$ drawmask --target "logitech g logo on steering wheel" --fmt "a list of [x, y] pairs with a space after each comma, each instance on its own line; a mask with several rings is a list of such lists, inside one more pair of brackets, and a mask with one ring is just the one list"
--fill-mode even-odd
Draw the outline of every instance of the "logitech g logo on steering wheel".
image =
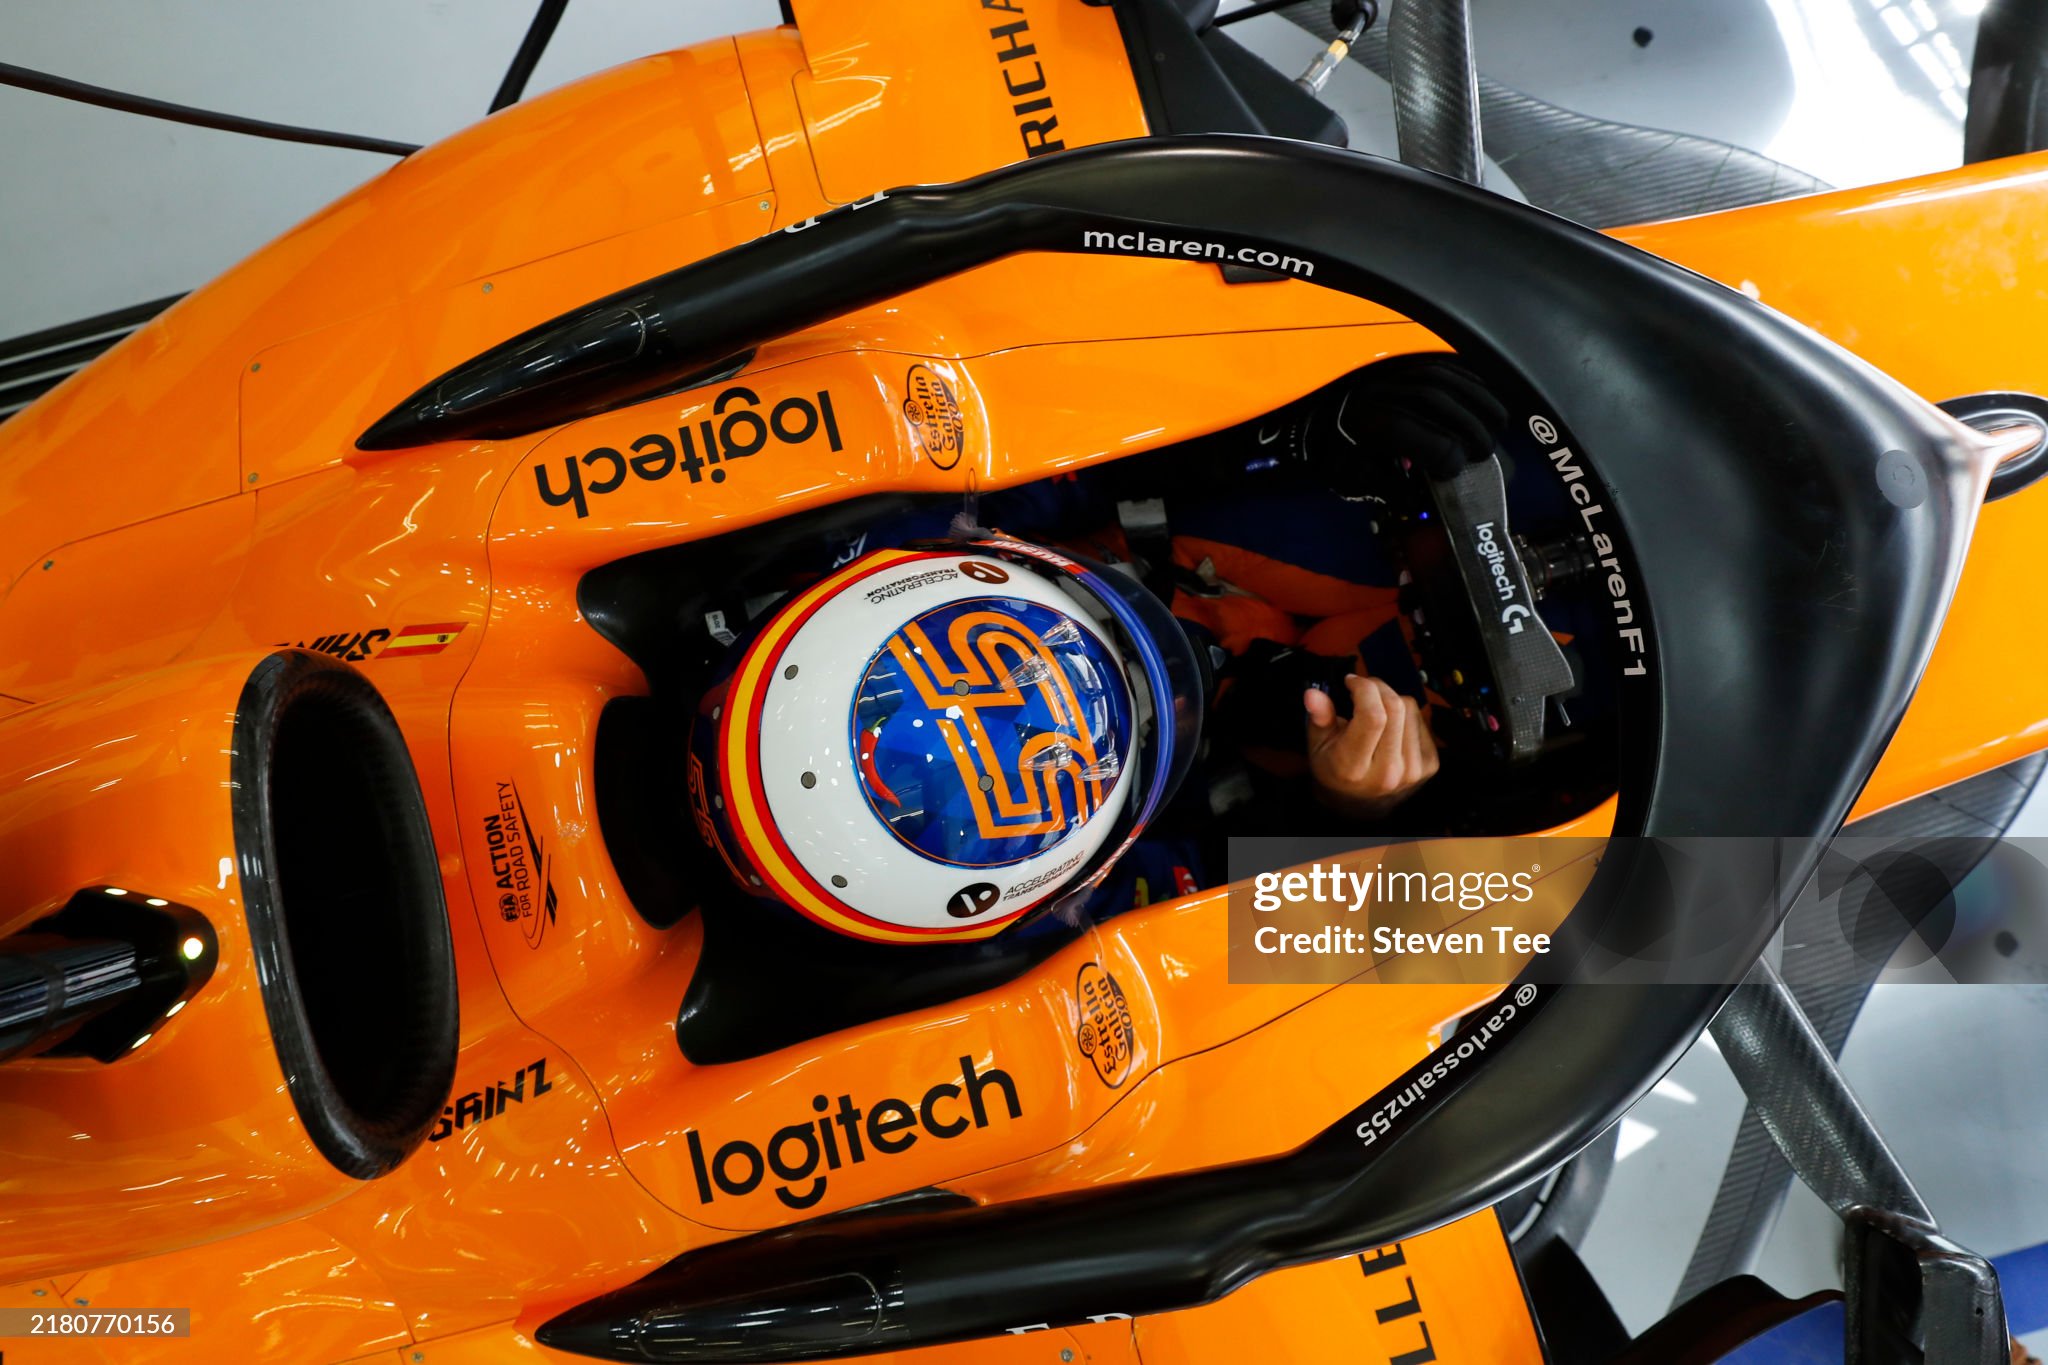
[[1505, 604], [1499, 618], [1510, 634], [1522, 633], [1525, 620], [1534, 615], [1529, 607], [1515, 600], [1518, 595], [1516, 585], [1507, 565], [1507, 555], [1496, 534], [1492, 522], [1480, 522], [1477, 527], [1476, 552], [1486, 567], [1497, 595]]

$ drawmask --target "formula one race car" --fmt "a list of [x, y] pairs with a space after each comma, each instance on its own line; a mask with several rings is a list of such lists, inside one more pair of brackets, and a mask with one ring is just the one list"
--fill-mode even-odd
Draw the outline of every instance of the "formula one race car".
[[[2048, 741], [2048, 673], [2013, 617], [2035, 588], [2047, 383], [2032, 292], [2048, 186], [2037, 158], [1602, 234], [1447, 176], [1345, 151], [1312, 96], [1220, 39], [1200, 4], [1011, 0], [905, 6], [798, 0], [787, 26], [644, 59], [519, 104], [411, 156], [158, 317], [0, 429], [0, 1253], [0, 1306], [52, 1324], [21, 1360], [814, 1360], [891, 1353], [928, 1361], [1711, 1361], [1816, 1309], [1731, 1281], [1635, 1342], [1584, 1355], [1497, 1214], [1597, 1139], [1721, 1013], [1760, 1022], [1753, 1100], [1829, 1151], [1794, 1163], [1852, 1223], [1848, 1323], [1867, 1359], [2002, 1360], [2008, 1337], [1991, 1267], [1940, 1237], [1758, 957], [1841, 825], [2025, 758]], [[1311, 806], [1232, 798], [1217, 727], [1254, 670], [1175, 603], [1229, 592], [1173, 548], [1177, 498], [1243, 508], [1314, 484], [1358, 517], [1331, 531], [1377, 553], [1424, 699], [1442, 770], [1415, 800], [1315, 826], [1347, 846], [1429, 835], [1496, 861], [1503, 835], [1596, 842], [1548, 872], [1550, 952], [1425, 981], [1372, 954], [1295, 980], [1262, 975], [1236, 835], [1309, 833]], [[1452, 387], [1476, 385], [1499, 406], [1478, 453], [1385, 437]], [[159, 1336], [86, 1339], [74, 1317], [177, 1307]], [[1673, 849], [1710, 850], [1717, 876], [1673, 876]]]

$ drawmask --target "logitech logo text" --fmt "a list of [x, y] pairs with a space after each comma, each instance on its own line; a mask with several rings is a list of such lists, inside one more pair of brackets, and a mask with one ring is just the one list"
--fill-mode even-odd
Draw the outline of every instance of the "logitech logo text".
[[772, 1174], [776, 1197], [793, 1210], [813, 1207], [825, 1196], [830, 1172], [866, 1162], [871, 1155], [892, 1156], [908, 1151], [923, 1137], [948, 1142], [1003, 1118], [1021, 1119], [1023, 1111], [1015, 1081], [1002, 1069], [977, 1070], [973, 1057], [961, 1056], [959, 1081], [942, 1081], [930, 1087], [918, 1101], [888, 1097], [861, 1107], [847, 1093], [836, 1096], [836, 1105], [823, 1094], [813, 1096], [809, 1106], [819, 1117], [783, 1125], [762, 1144], [741, 1138], [722, 1143], [707, 1159], [705, 1138], [694, 1127], [685, 1134], [700, 1204], [711, 1205], [719, 1192], [736, 1197], [749, 1195]]

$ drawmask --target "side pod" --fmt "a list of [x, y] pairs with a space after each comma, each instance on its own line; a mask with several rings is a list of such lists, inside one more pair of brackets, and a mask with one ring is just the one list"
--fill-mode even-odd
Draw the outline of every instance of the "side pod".
[[417, 780], [398, 727], [371, 683], [346, 665], [310, 653], [284, 651], [181, 666], [15, 714], [0, 725], [0, 958], [0, 1094], [0, 1281], [57, 1275], [215, 1240], [311, 1211], [399, 1165], [418, 1144], [446, 1099], [458, 1040], [453, 953], [438, 865]]

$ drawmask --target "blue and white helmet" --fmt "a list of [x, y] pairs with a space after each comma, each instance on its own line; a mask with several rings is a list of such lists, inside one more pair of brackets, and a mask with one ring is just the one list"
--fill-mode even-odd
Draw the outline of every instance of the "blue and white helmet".
[[986, 937], [1070, 891], [1097, 881], [1170, 793], [1191, 758], [1202, 709], [1195, 659], [1172, 616], [1132, 578], [1017, 541], [984, 540], [871, 552], [786, 600], [760, 622], [701, 706], [692, 738], [690, 786], [697, 823], [744, 889], [849, 935], [892, 943]]

